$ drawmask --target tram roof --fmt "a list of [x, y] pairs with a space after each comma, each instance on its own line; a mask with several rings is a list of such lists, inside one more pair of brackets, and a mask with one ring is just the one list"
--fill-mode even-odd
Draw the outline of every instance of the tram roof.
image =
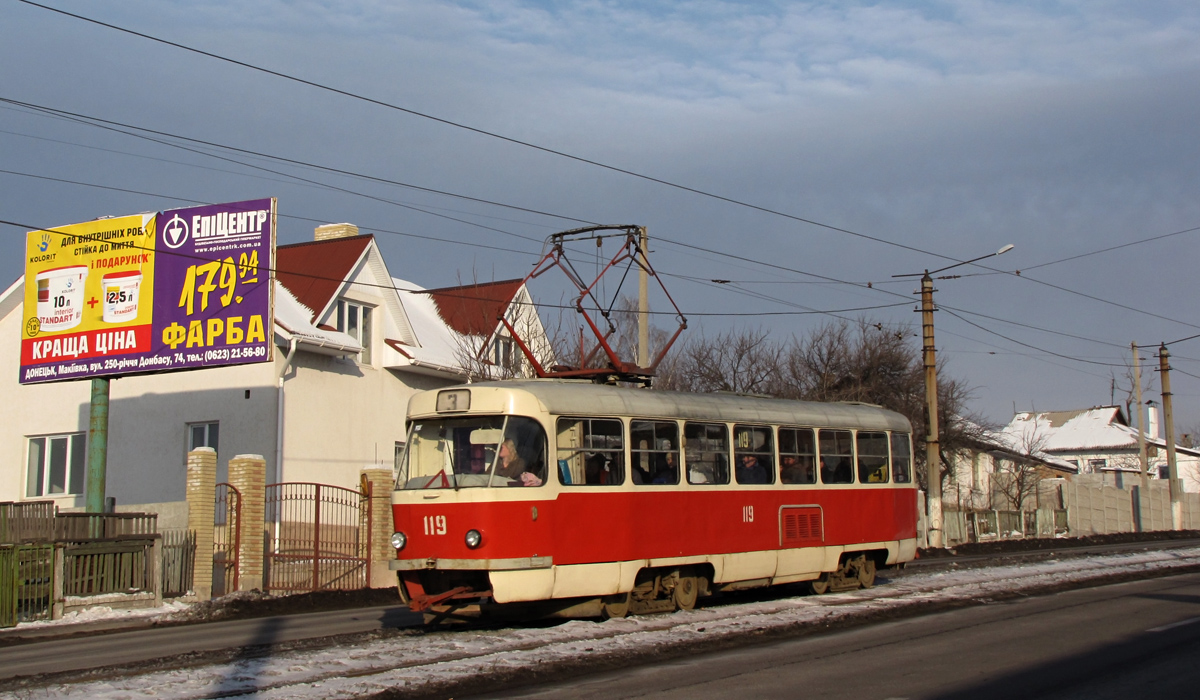
[[875, 405], [837, 402], [811, 402], [749, 396], [729, 393], [710, 393], [704, 394], [602, 385], [576, 380], [537, 379], [485, 382], [468, 385], [472, 388], [495, 388], [528, 392], [540, 400], [550, 413], [561, 415], [613, 415], [655, 418], [673, 417], [687, 419], [771, 423], [818, 427], [855, 427], [878, 430], [911, 431], [911, 423], [901, 414]]

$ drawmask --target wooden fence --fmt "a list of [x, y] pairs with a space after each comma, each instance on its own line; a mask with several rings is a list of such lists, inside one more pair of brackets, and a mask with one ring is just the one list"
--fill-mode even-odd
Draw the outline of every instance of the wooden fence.
[[183, 595], [192, 587], [196, 542], [191, 531], [157, 533], [157, 515], [133, 513], [57, 513], [52, 501], [23, 503], [0, 503], [0, 627], [13, 625], [18, 622], [61, 615], [65, 605], [87, 606], [79, 599], [120, 594], [144, 604], [160, 605], [163, 595]]

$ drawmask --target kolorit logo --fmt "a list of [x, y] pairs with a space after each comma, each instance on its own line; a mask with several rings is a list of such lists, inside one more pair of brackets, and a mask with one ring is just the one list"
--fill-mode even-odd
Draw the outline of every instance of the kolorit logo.
[[187, 242], [189, 235], [187, 222], [177, 214], [163, 227], [163, 238], [164, 244], [173, 249], [177, 249]]

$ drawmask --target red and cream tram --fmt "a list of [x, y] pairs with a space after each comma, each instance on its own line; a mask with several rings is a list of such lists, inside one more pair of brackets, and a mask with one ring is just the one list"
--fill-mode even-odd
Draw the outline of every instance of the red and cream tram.
[[542, 614], [614, 616], [692, 608], [699, 594], [805, 581], [816, 592], [871, 586], [877, 568], [912, 561], [916, 550], [917, 501], [913, 476], [910, 422], [900, 414], [871, 405], [802, 402], [724, 394], [693, 394], [598, 385], [585, 381], [539, 380], [481, 383], [417, 394], [410, 400], [408, 437], [393, 497], [395, 561], [401, 596], [414, 610], [476, 612], [507, 604], [542, 602]]

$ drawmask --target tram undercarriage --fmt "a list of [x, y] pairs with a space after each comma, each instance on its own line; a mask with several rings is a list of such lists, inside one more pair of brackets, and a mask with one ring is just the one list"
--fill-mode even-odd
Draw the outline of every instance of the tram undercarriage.
[[[461, 622], [483, 619], [508, 620], [546, 618], [623, 618], [627, 616], [693, 610], [699, 599], [717, 593], [768, 587], [776, 583], [771, 577], [714, 584], [712, 567], [704, 565], [677, 567], [645, 568], [638, 572], [633, 590], [609, 596], [562, 598], [538, 601], [495, 603], [487, 571], [465, 571], [429, 570], [405, 572], [398, 587], [401, 600], [415, 612], [424, 613], [426, 624]], [[886, 552], [851, 552], [841, 555], [838, 569], [801, 583], [809, 594], [820, 594], [870, 588], [874, 585], [877, 573], [886, 561]]]

